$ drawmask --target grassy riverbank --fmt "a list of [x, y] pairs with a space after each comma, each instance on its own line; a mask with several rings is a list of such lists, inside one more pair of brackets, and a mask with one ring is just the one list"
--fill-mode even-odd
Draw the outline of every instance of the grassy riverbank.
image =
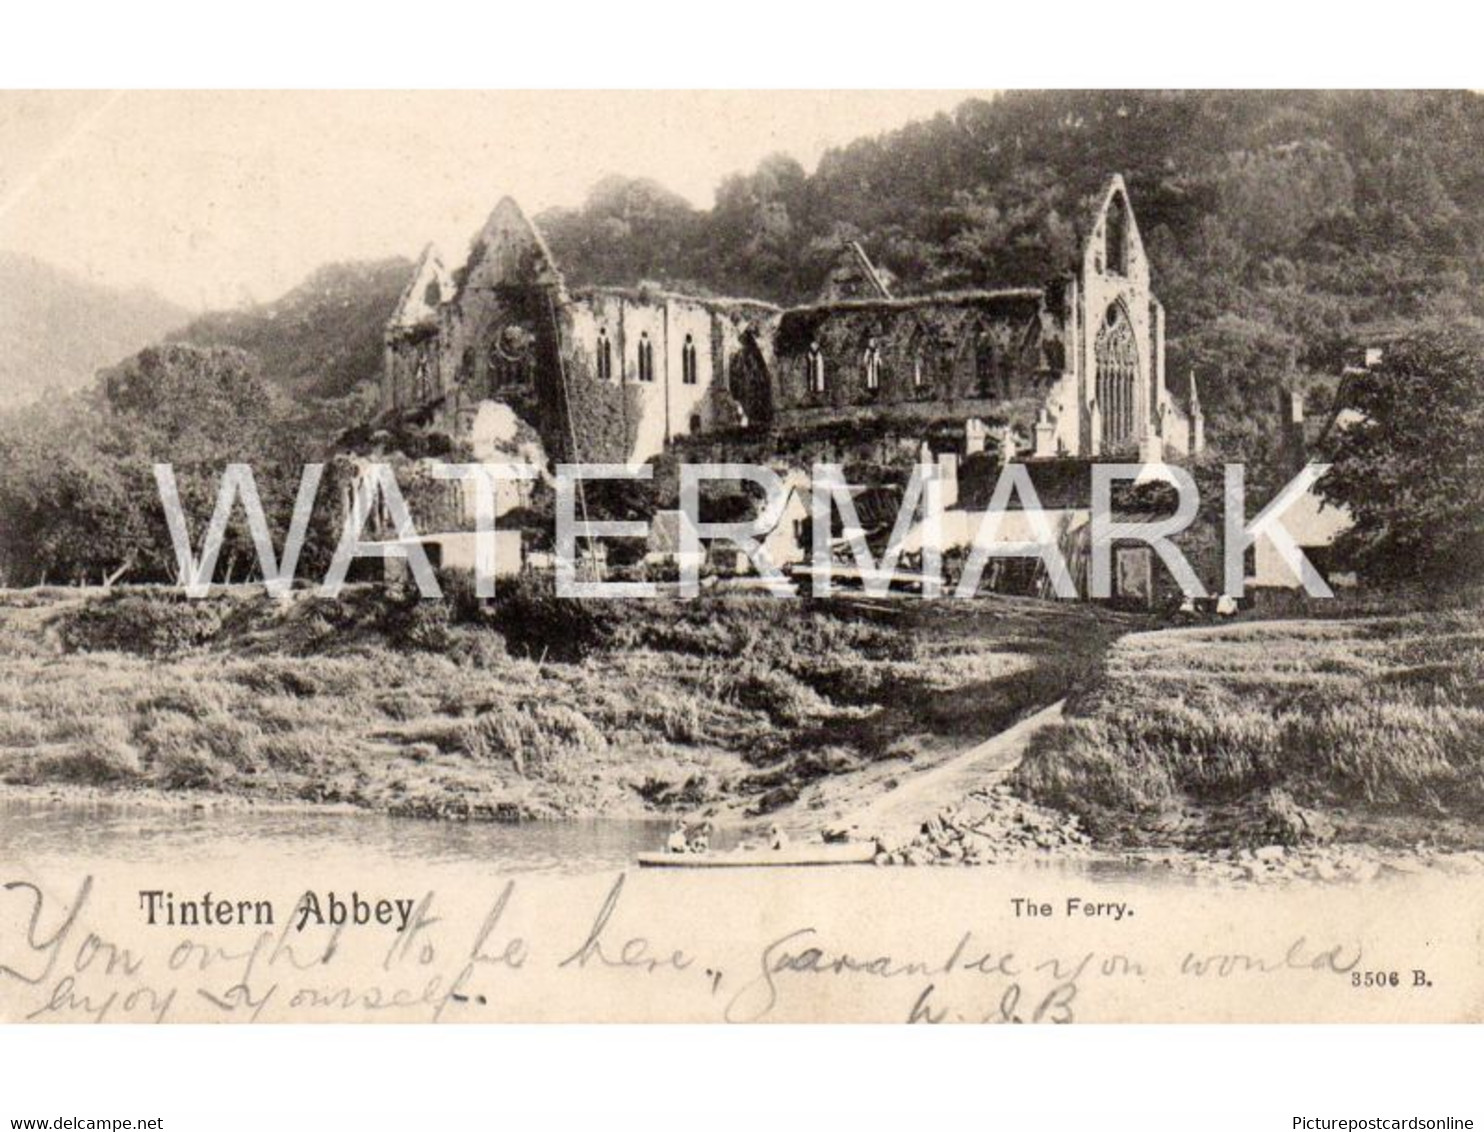
[[1018, 792], [1041, 803], [1072, 811], [1107, 844], [1200, 845], [1273, 839], [1267, 824], [1275, 808], [1293, 817], [1295, 806], [1322, 815], [1319, 823], [1340, 840], [1478, 848], [1484, 843], [1484, 609], [1476, 607], [1346, 619], [1249, 622], [1220, 627], [1132, 634], [1110, 649], [1102, 676], [1073, 699], [1066, 721], [1039, 734], [1012, 779]]
[[1093, 672], [1112, 638], [1136, 622], [1086, 607], [1004, 599], [879, 607], [733, 594], [683, 601], [571, 604], [529, 587], [491, 609], [467, 601], [399, 602], [371, 589], [330, 602], [305, 595], [280, 608], [256, 591], [191, 603], [157, 593], [26, 592], [0, 598], [0, 782], [21, 786], [79, 785], [119, 792], [201, 792], [267, 801], [336, 802], [399, 815], [455, 818], [620, 815], [714, 808], [764, 813], [792, 805], [817, 782], [859, 780], [864, 791], [993, 734]]

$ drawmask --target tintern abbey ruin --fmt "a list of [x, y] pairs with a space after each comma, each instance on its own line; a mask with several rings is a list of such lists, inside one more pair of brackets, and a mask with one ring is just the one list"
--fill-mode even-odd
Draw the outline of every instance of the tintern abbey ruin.
[[[1087, 465], [1097, 461], [1148, 464], [1185, 461], [1203, 452], [1205, 429], [1193, 374], [1187, 403], [1176, 403], [1165, 383], [1165, 311], [1150, 289], [1150, 267], [1123, 179], [1112, 175], [1081, 219], [1075, 255], [1040, 286], [897, 295], [857, 242], [844, 245], [814, 302], [786, 308], [754, 299], [687, 295], [655, 285], [570, 287], [537, 229], [509, 197], [499, 203], [454, 271], [429, 246], [386, 327], [381, 412], [372, 429], [394, 439], [410, 430], [436, 434], [481, 463], [516, 459], [548, 473], [556, 462], [636, 466], [668, 455], [686, 462], [767, 464], [785, 481], [791, 498], [766, 545], [771, 562], [806, 572], [811, 555], [809, 470], [820, 461], [850, 467], [868, 531], [887, 530], [908, 468], [929, 460], [941, 469], [947, 546], [971, 544], [998, 468], [1023, 462], [1059, 538], [1075, 559], [1088, 529]], [[445, 481], [421, 485], [415, 539], [439, 565], [466, 568], [473, 559], [470, 489]], [[1153, 600], [1148, 546], [1120, 551], [1119, 592], [1132, 600]], [[497, 530], [500, 574], [532, 568], [540, 551], [515, 528]], [[661, 502], [642, 561], [658, 564], [674, 557], [676, 503]], [[496, 515], [532, 504], [532, 484], [501, 483]], [[999, 538], [1028, 538], [1012, 516]], [[721, 559], [719, 574], [749, 569]], [[398, 541], [381, 515], [382, 538]]]
[[972, 453], [991, 443], [1007, 458], [1179, 458], [1203, 446], [1199, 405], [1176, 405], [1165, 385], [1163, 308], [1151, 292], [1149, 264], [1123, 180], [1113, 175], [1083, 223], [1077, 257], [1040, 287], [895, 296], [857, 243], [846, 246], [816, 301], [787, 309], [752, 299], [698, 297], [646, 286], [569, 288], [536, 228], [509, 197], [496, 206], [461, 267], [451, 271], [434, 248], [427, 248], [385, 332], [384, 416], [433, 425], [455, 437], [470, 437], [485, 406], [503, 404], [537, 431], [547, 455], [587, 462], [639, 463], [660, 454], [683, 438], [732, 437], [868, 436]]

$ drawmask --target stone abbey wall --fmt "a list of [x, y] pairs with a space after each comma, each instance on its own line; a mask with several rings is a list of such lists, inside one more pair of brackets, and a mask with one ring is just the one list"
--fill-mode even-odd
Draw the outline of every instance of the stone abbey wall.
[[383, 404], [388, 413], [416, 412], [461, 435], [483, 401], [501, 401], [538, 430], [549, 454], [592, 462], [643, 462], [685, 437], [752, 430], [768, 434], [866, 425], [904, 433], [950, 423], [984, 422], [1002, 448], [1024, 457], [1110, 455], [1171, 449], [1185, 455], [1201, 430], [1168, 396], [1164, 383], [1163, 312], [1149, 288], [1149, 266], [1121, 179], [1114, 176], [1106, 185], [1081, 241], [1080, 260], [1043, 287], [895, 297], [858, 244], [847, 244], [819, 302], [785, 311], [760, 301], [701, 298], [649, 286], [568, 289], [541, 236], [511, 199], [502, 200], [473, 242], [465, 266], [450, 275], [431, 249], [425, 254], [387, 330]]
[[[752, 423], [760, 406], [766, 412], [766, 397], [757, 397], [757, 382], [746, 381], [748, 368], [767, 370], [757, 348], [757, 326], [767, 324], [777, 315], [774, 307], [757, 302], [703, 299], [646, 288], [594, 288], [573, 293], [560, 320], [568, 347], [564, 372], [554, 375], [574, 389], [573, 399], [590, 395], [593, 384], [626, 391], [619, 410], [625, 414], [625, 451], [601, 458], [638, 462], [654, 457], [677, 438], [696, 433], [744, 427]], [[579, 450], [593, 447], [579, 434]], [[612, 453], [612, 444], [603, 444], [603, 451]]]
[[1024, 415], [1026, 403], [1039, 403], [1063, 374], [1066, 359], [1065, 318], [1055, 288], [830, 303], [787, 311], [782, 315], [775, 345], [778, 420], [801, 427], [854, 419], [893, 420], [902, 423], [948, 417], [1005, 420]]

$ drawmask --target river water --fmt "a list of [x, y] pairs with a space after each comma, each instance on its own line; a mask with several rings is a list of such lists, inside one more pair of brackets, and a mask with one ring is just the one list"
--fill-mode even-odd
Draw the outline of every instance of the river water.
[[[1396, 1020], [1396, 1000], [1368, 996], [1363, 1016], [1347, 984], [1315, 982], [1312, 967], [1290, 965], [1296, 947], [1307, 962], [1337, 947], [1448, 972], [1456, 992], [1411, 1000], [1417, 1018], [1458, 1021], [1479, 998], [1478, 947], [1478, 878], [1397, 875], [1384, 889], [1361, 884], [1248, 889], [1106, 855], [1044, 855], [985, 868], [633, 869], [635, 854], [664, 844], [666, 822], [605, 820], [516, 824], [463, 824], [394, 819], [366, 813], [19, 799], [0, 802], [0, 964], [64, 965], [36, 985], [0, 979], [0, 1017], [92, 1018], [106, 1002], [112, 1020], [149, 1020], [169, 993], [175, 1020], [259, 1019], [264, 1021], [447, 1020], [636, 1021], [780, 1020], [901, 1021], [927, 996], [944, 1018], [1033, 1019], [1048, 1002], [1067, 1007], [1065, 971], [1080, 971], [1071, 1018], [1107, 1021], [1217, 1019], [1300, 1021], [1337, 1017]], [[275, 909], [268, 937], [261, 923], [206, 927], [151, 918], [160, 893], [169, 902], [247, 901]], [[397, 901], [418, 910], [414, 952], [391, 922], [309, 920], [299, 904], [311, 895], [329, 911]], [[1184, 977], [1190, 956], [1260, 961], [1267, 984]], [[81, 918], [51, 959], [26, 942], [62, 931], [79, 907]], [[124, 1000], [104, 948], [144, 967], [128, 973]], [[1013, 957], [1015, 999], [996, 972]], [[529, 962], [504, 962], [517, 943]], [[603, 957], [586, 957], [597, 933]], [[462, 999], [438, 997], [455, 985]]]
[[[99, 801], [43, 801], [0, 797], [0, 865], [87, 871], [104, 862], [117, 866], [184, 865], [302, 870], [306, 866], [349, 866], [358, 870], [432, 867], [475, 868], [484, 873], [588, 876], [632, 868], [639, 853], [662, 850], [671, 826], [666, 820], [600, 819], [513, 823], [429, 821], [388, 817], [367, 812], [219, 807], [192, 808]], [[995, 871], [1083, 875], [1119, 880], [1168, 881], [1176, 878], [1112, 856], [1047, 857], [998, 867]], [[723, 851], [734, 848], [744, 839], [740, 828], [719, 828], [712, 833], [712, 848]]]
[[[665, 821], [627, 820], [590, 820], [510, 824], [439, 822], [388, 818], [377, 814], [289, 810], [280, 811], [222, 808], [193, 809], [109, 803], [45, 802], [0, 799], [0, 863], [83, 864], [93, 861], [146, 864], [187, 861], [229, 863], [247, 857], [308, 863], [326, 858], [358, 857], [371, 867], [379, 864], [473, 864], [505, 873], [539, 872], [578, 875], [606, 872], [633, 864], [637, 853], [662, 849], [670, 827]], [[735, 831], [722, 831], [712, 838], [714, 847], [727, 848], [738, 840]]]

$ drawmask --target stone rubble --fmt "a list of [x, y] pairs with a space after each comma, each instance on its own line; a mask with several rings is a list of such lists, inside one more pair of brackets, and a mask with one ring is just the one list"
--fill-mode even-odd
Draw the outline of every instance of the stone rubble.
[[921, 827], [920, 832], [904, 844], [885, 847], [876, 856], [877, 865], [990, 864], [1035, 853], [1054, 852], [1060, 856], [1091, 853], [1091, 843], [1076, 817], [1039, 807], [1016, 798], [1006, 786], [999, 785], [972, 792], [960, 805], [947, 807]]
[[1178, 849], [1146, 850], [1124, 855], [1130, 863], [1236, 884], [1281, 884], [1294, 882], [1361, 883], [1397, 876], [1419, 874], [1434, 870], [1445, 875], [1476, 875], [1484, 872], [1484, 853], [1448, 851], [1420, 844], [1411, 848], [1388, 848], [1351, 844], [1333, 844], [1324, 846], [1268, 846], [1199, 852]]
[[991, 865], [1030, 860], [1087, 861], [1095, 858], [1129, 867], [1235, 884], [1282, 884], [1294, 882], [1357, 883], [1433, 871], [1450, 875], [1484, 875], [1484, 852], [1447, 851], [1421, 843], [1411, 847], [1382, 847], [1333, 842], [1334, 827], [1323, 815], [1296, 807], [1284, 795], [1258, 800], [1262, 820], [1246, 822], [1246, 843], [1233, 847], [1149, 848], [1119, 851], [1096, 848], [1075, 817], [1020, 800], [1003, 784], [972, 792], [960, 805], [947, 807], [907, 840], [886, 840], [875, 857], [876, 865]]

